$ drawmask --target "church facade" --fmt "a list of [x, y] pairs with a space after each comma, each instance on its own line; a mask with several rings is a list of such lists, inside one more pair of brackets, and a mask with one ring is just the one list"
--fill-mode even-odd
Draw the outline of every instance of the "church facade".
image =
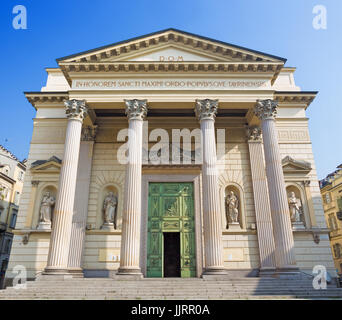
[[317, 94], [313, 91], [302, 91], [295, 83], [294, 68], [284, 67], [287, 59], [173, 29], [162, 31], [58, 59], [58, 68], [46, 68], [48, 76], [46, 85], [39, 92], [25, 92], [26, 97], [36, 110], [27, 168], [7, 277], [14, 277], [13, 268], [17, 265], [25, 266], [30, 280], [42, 275], [68, 275], [92, 277], [120, 276], [133, 277], [197, 277], [215, 275], [245, 276], [282, 275], [296, 276], [302, 272], [311, 273], [314, 265], [324, 265], [331, 274], [335, 273], [310, 140], [306, 110]]

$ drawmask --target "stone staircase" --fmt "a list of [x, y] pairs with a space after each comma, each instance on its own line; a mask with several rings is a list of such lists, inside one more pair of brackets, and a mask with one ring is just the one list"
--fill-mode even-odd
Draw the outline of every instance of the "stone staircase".
[[187, 279], [174, 278], [130, 280], [103, 278], [80, 278], [78, 279], [67, 279], [32, 281], [27, 282], [26, 289], [11, 287], [0, 291], [0, 300], [30, 300], [34, 299], [61, 300], [69, 299], [74, 300], [143, 300], [187, 300], [254, 299], [342, 299], [342, 288], [338, 288], [334, 285], [328, 285], [326, 290], [314, 290], [310, 279], [293, 280], [262, 278], [233, 278], [225, 280], [208, 280], [195, 278]]
[[142, 300], [191, 300], [263, 299], [342, 299], [342, 288], [337, 288], [335, 284], [328, 285], [327, 290], [315, 290], [312, 286], [312, 281], [307, 279], [293, 280], [265, 278], [233, 278], [225, 280], [208, 280], [196, 278], [184, 279], [177, 278], [157, 279], [147, 278], [139, 280], [129, 280], [105, 278], [89, 278], [29, 281], [26, 289], [11, 287], [0, 291], [0, 300], [30, 300], [34, 299], [45, 300], [64, 300], [68, 299], [75, 300]]

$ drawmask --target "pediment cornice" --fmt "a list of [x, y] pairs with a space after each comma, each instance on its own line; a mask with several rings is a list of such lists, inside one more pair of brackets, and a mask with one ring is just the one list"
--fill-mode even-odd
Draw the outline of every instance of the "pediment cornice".
[[57, 63], [66, 62], [99, 62], [105, 59], [121, 57], [122, 61], [126, 57], [139, 52], [144, 53], [144, 51], [159, 48], [166, 45], [177, 45], [186, 49], [194, 50], [199, 53], [207, 55], [215, 55], [217, 58], [220, 57], [224, 60], [229, 59], [233, 59], [241, 61], [260, 61], [267, 62], [276, 61], [285, 63], [286, 59], [272, 55], [239, 46], [209, 38], [174, 29], [167, 29], [150, 34], [135, 38], [115, 43], [76, 54], [57, 59]]
[[[89, 72], [187, 72], [248, 72], [272, 72], [271, 79], [273, 83], [284, 65], [286, 59], [227, 43], [174, 29], [168, 29], [148, 35], [120, 42], [58, 59], [56, 59], [63, 73], [71, 85], [71, 78], [70, 73]], [[129, 61], [133, 58], [170, 47], [176, 48], [199, 55], [203, 57], [207, 57], [208, 61]]]
[[307, 161], [295, 159], [289, 156], [286, 156], [286, 157], [282, 159], [282, 165], [284, 173], [306, 173], [310, 172], [312, 168], [311, 163], [307, 162]]
[[279, 103], [279, 105], [284, 104], [301, 104], [305, 105], [305, 109], [308, 107], [315, 98], [318, 93], [317, 91], [277, 91], [274, 93], [274, 97]]
[[39, 103], [60, 104], [62, 103], [69, 98], [69, 93], [67, 92], [43, 92], [37, 91], [39, 92], [24, 92], [25, 95], [29, 102], [36, 108], [35, 104]]
[[47, 174], [54, 173], [59, 173], [62, 165], [62, 160], [55, 156], [52, 156], [52, 157], [46, 160], [38, 160], [32, 163], [31, 166], [31, 172], [34, 173], [49, 173]]

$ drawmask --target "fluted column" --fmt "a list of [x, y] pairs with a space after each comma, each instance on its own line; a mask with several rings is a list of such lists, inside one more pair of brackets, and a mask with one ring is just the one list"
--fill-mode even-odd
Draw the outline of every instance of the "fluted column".
[[87, 126], [82, 129], [80, 148], [77, 175], [77, 179], [75, 196], [74, 211], [72, 222], [70, 245], [68, 261], [68, 271], [76, 276], [83, 276], [82, 268], [85, 234], [88, 211], [89, 192], [94, 143], [96, 134], [96, 127]]
[[275, 252], [275, 245], [273, 233], [273, 229], [269, 196], [264, 160], [263, 153], [263, 149], [261, 135], [261, 128], [256, 126], [247, 127], [247, 135], [249, 151], [251, 169], [253, 189], [257, 231], [260, 260], [260, 276], [275, 271], [276, 267]]
[[204, 274], [219, 274], [226, 273], [223, 264], [222, 226], [222, 216], [220, 210], [220, 202], [218, 186], [218, 177], [216, 163], [216, 149], [214, 121], [218, 106], [218, 100], [212, 100], [207, 99], [203, 100], [196, 100], [195, 112], [200, 122], [202, 137], [203, 162], [202, 167], [203, 212], [204, 230], [205, 269]]
[[125, 100], [126, 106], [126, 113], [129, 121], [128, 140], [128, 161], [126, 165], [126, 173], [124, 199], [124, 206], [122, 226], [120, 265], [118, 272], [119, 275], [137, 275], [142, 276], [139, 259], [140, 255], [140, 235], [141, 213], [141, 194], [142, 148], [143, 124], [143, 120], [147, 114], [147, 100]]
[[84, 100], [69, 100], [65, 102], [66, 113], [68, 118], [64, 150], [64, 155], [59, 180], [59, 185], [57, 198], [54, 212], [54, 216], [50, 244], [47, 266], [44, 273], [48, 274], [63, 273], [67, 272], [68, 263], [68, 259], [74, 203], [76, 184], [77, 172], [82, 124], [84, 118], [87, 112], [87, 108]]
[[297, 269], [294, 250], [294, 242], [292, 230], [286, 190], [282, 166], [275, 119], [277, 112], [277, 101], [268, 99], [266, 100], [258, 100], [254, 110], [255, 114], [261, 119], [264, 146], [264, 150], [266, 170], [269, 192], [270, 203], [276, 252], [275, 251], [277, 269], [286, 271], [289, 270]]

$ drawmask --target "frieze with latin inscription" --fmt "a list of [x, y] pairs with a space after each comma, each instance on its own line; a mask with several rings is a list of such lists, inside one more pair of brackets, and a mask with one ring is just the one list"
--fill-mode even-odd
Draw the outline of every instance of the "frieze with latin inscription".
[[184, 78], [166, 79], [150, 78], [148, 79], [93, 79], [73, 80], [72, 85], [72, 90], [204, 90], [202, 89], [211, 90], [241, 90], [260, 89], [271, 88], [269, 80], [229, 79], [222, 79], [218, 78], [212, 79]]

